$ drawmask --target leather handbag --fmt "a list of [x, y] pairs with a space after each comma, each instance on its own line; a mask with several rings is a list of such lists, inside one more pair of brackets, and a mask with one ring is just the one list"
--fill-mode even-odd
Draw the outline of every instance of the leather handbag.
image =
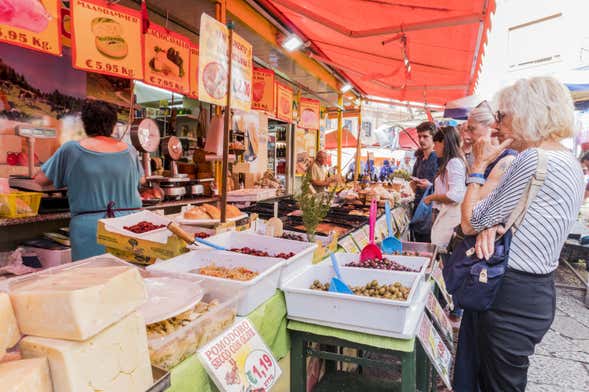
[[489, 260], [479, 259], [474, 249], [476, 242], [476, 236], [464, 236], [461, 241], [457, 235], [452, 241], [453, 251], [444, 264], [443, 273], [447, 290], [452, 296], [454, 304], [468, 310], [475, 311], [484, 311], [490, 308], [501, 285], [502, 279], [507, 269], [511, 240], [524, 218], [527, 210], [545, 181], [547, 162], [547, 158], [544, 150], [538, 149], [538, 164], [536, 170], [527, 187], [522, 197], [511, 214], [505, 226], [506, 231], [503, 235], [496, 239], [494, 253]]

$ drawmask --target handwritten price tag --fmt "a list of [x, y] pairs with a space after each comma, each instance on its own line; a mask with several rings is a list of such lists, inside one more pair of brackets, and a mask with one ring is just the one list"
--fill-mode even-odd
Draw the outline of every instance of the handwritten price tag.
[[268, 390], [276, 381], [276, 372], [277, 366], [272, 356], [267, 352], [263, 350], [255, 350], [249, 354], [246, 360], [245, 367], [245, 372], [249, 383], [253, 389], [263, 389]]

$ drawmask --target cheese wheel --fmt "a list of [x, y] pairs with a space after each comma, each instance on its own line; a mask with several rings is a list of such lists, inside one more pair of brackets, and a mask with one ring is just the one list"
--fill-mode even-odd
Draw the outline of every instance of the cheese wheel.
[[34, 358], [7, 362], [0, 364], [0, 387], [3, 392], [51, 392], [53, 391], [47, 358]]
[[83, 342], [27, 336], [21, 341], [20, 346], [24, 358], [41, 357], [47, 357], [49, 364], [54, 392], [94, 392], [98, 391], [119, 392], [145, 392], [153, 383], [145, 324], [143, 317], [137, 313], [132, 314], [88, 340]]
[[0, 359], [5, 355], [7, 349], [16, 345], [20, 338], [20, 334], [9, 296], [5, 293], [0, 293]]

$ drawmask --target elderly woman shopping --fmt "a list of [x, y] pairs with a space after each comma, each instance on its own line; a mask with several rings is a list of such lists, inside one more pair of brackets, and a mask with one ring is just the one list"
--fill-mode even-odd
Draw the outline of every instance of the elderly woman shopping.
[[[481, 355], [478, 373], [478, 389], [485, 391], [524, 391], [527, 383], [528, 359], [551, 325], [555, 315], [554, 271], [557, 267], [560, 250], [577, 216], [583, 196], [584, 186], [582, 170], [574, 156], [560, 144], [560, 140], [572, 136], [574, 123], [573, 105], [568, 90], [554, 78], [539, 77], [519, 81], [498, 93], [498, 110], [495, 116], [501, 145], [493, 144], [488, 137], [480, 140], [473, 147], [474, 162], [467, 181], [468, 185], [462, 208], [462, 229], [467, 234], [478, 234], [475, 249], [478, 257], [487, 260], [493, 255], [496, 236], [504, 231], [504, 226], [521, 199], [527, 199], [530, 181], [539, 173], [538, 168], [546, 167], [544, 178], [538, 191], [530, 199], [521, 221], [513, 230], [506, 271], [490, 308], [479, 313], [476, 326], [478, 333], [477, 348]], [[521, 152], [508, 169], [496, 188], [485, 199], [480, 195], [484, 181], [483, 171], [508, 145]]]

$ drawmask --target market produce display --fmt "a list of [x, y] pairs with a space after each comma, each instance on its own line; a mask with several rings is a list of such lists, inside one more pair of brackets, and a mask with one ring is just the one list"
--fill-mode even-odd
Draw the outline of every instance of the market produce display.
[[306, 238], [302, 235], [286, 233], [283, 233], [281, 237], [281, 238], [286, 239], [298, 241], [306, 242]]
[[256, 277], [259, 273], [255, 271], [250, 270], [244, 267], [227, 268], [225, 267], [217, 266], [214, 264], [212, 264], [189, 272], [197, 273], [203, 275], [227, 279], [242, 281], [247, 281], [252, 279]]
[[387, 258], [381, 259], [370, 259], [365, 261], [351, 262], [344, 265], [347, 267], [351, 267], [366, 268], [388, 270], [400, 271], [411, 272], [420, 272], [413, 269], [405, 266]]
[[412, 177], [410, 173], [403, 169], [398, 169], [396, 170], [390, 174], [389, 178], [393, 179], [394, 178], [398, 178], [402, 179], [406, 181], [411, 181], [412, 179]]
[[16, 345], [20, 338], [20, 334], [15, 315], [9, 297], [6, 293], [0, 293], [0, 359], [5, 355], [6, 349]]
[[[184, 213], [184, 219], [189, 220], [216, 220], [220, 219], [221, 213], [220, 209], [212, 205], [208, 204], [202, 204], [204, 205], [192, 207]], [[238, 208], [232, 205], [228, 204], [226, 210], [226, 214], [227, 218], [236, 218], [242, 216], [243, 214]]]
[[[221, 333], [232, 324], [236, 315], [235, 307], [221, 307], [219, 299], [213, 299], [207, 302], [201, 300], [194, 308], [166, 320], [148, 325], [147, 328], [150, 356], [152, 364], [166, 370], [176, 365], [189, 356], [195, 353], [197, 349]], [[220, 311], [215, 311], [220, 307]]]
[[0, 379], [3, 392], [4, 391], [24, 392], [28, 391], [35, 392], [52, 392], [53, 390], [47, 358], [34, 358], [32, 359], [19, 360], [2, 363], [0, 365]]
[[393, 255], [412, 256], [426, 257], [430, 258], [432, 257], [432, 253], [430, 252], [426, 252], [408, 251], [404, 251], [400, 252], [396, 251], [392, 253]]
[[277, 258], [288, 259], [296, 255], [294, 252], [283, 252], [273, 255], [265, 251], [255, 249], [247, 247], [241, 248], [235, 248], [229, 249], [233, 252], [241, 253], [255, 256], [264, 257], [273, 257]]
[[[402, 285], [401, 283], [397, 282], [387, 285], [386, 284], [380, 285], [377, 280], [374, 280], [364, 286], [352, 286], [350, 287], [354, 293], [356, 295], [395, 300], [406, 301], [409, 295], [411, 289]], [[325, 283], [321, 283], [319, 280], [315, 280], [309, 289], [324, 291], [328, 291], [330, 286], [329, 282]]]
[[136, 234], [141, 234], [166, 227], [166, 225], [159, 225], [146, 221], [141, 221], [134, 225], [128, 226], [124, 226], [123, 228]]

